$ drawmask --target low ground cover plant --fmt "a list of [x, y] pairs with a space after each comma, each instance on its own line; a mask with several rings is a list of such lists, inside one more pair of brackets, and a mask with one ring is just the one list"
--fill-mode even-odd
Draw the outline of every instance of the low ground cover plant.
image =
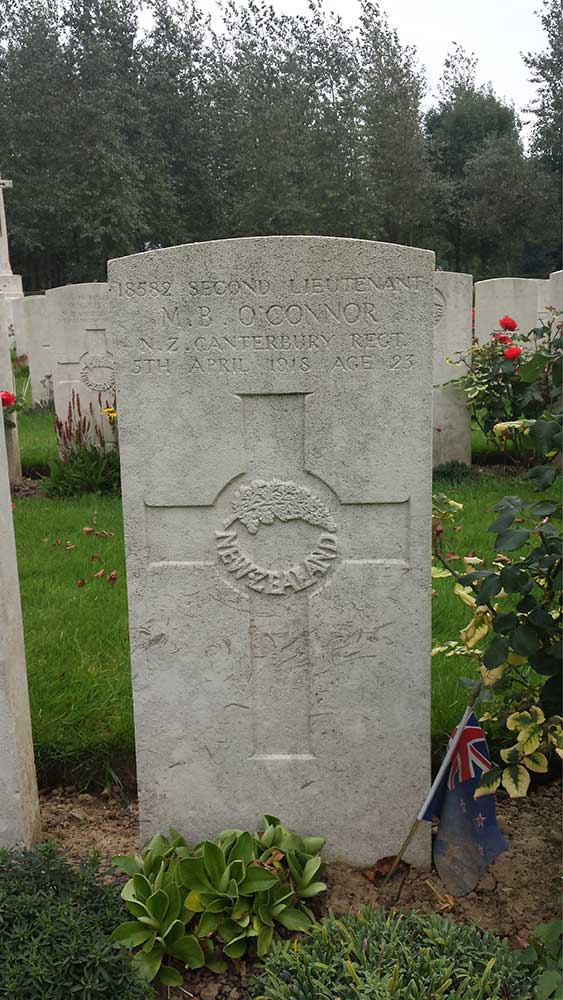
[[340, 919], [329, 917], [313, 927], [309, 935], [301, 940], [275, 944], [265, 963], [264, 971], [252, 980], [250, 994], [253, 1000], [322, 1000], [428, 1000], [432, 997], [453, 1000], [532, 1000], [537, 973], [521, 964], [517, 953], [509, 951], [507, 941], [436, 915], [429, 917], [365, 908], [358, 914]]
[[202, 842], [191, 849], [180, 834], [172, 830], [169, 837], [157, 835], [142, 855], [113, 858], [115, 865], [130, 876], [121, 894], [131, 916], [113, 932], [113, 940], [127, 949], [133, 957], [133, 964], [149, 982], [158, 976], [162, 983], [172, 986], [182, 984], [182, 973], [175, 963], [194, 969], [205, 966], [213, 971], [224, 971], [230, 959], [240, 959], [249, 951], [261, 957], [266, 956], [281, 927], [291, 931], [307, 931], [315, 919], [308, 903], [327, 888], [317, 877], [322, 864], [319, 853], [325, 841], [319, 837], [302, 837], [282, 825], [277, 817], [265, 815], [263, 830], [253, 834], [238, 830], [224, 831], [215, 840]]
[[537, 925], [526, 947], [520, 954], [520, 959], [523, 965], [535, 971], [538, 976], [535, 992], [535, 1000], [563, 1000], [563, 921], [559, 919]]
[[90, 402], [86, 412], [83, 411], [79, 395], [73, 390], [65, 420], [55, 418], [55, 429], [58, 446], [58, 456], [49, 463], [49, 475], [42, 481], [45, 491], [49, 497], [65, 498], [85, 493], [116, 494], [120, 493], [120, 466], [115, 399], [111, 402], [98, 395], [98, 409]]
[[96, 860], [84, 862], [78, 867], [71, 866], [52, 844], [44, 844], [30, 851], [0, 851], [0, 996], [17, 1000], [64, 1000], [75, 997], [93, 1000], [110, 996], [124, 1000], [149, 1000], [153, 992], [138, 975], [125, 955], [111, 941], [111, 932], [124, 913], [124, 906], [115, 889], [98, 881]]

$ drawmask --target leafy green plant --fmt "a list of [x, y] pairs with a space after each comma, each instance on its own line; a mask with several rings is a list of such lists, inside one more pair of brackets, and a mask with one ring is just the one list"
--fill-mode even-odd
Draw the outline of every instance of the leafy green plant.
[[102, 451], [93, 445], [87, 445], [63, 458], [59, 457], [49, 462], [49, 475], [43, 478], [42, 485], [49, 497], [63, 498], [87, 493], [106, 494], [120, 494], [120, 460], [117, 450]]
[[359, 914], [341, 919], [329, 917], [313, 927], [309, 936], [298, 942], [276, 944], [265, 963], [264, 971], [251, 982], [250, 995], [255, 1000], [334, 1000], [428, 1000], [432, 998], [451, 998], [457, 1000], [501, 1000], [532, 1000], [535, 974], [523, 968], [505, 940], [435, 915], [427, 917], [364, 908]]
[[536, 1000], [563, 1000], [563, 920], [554, 920], [536, 926], [527, 946], [519, 955], [522, 965], [539, 975], [534, 996]]
[[316, 880], [322, 863], [318, 853], [325, 841], [318, 837], [302, 837], [283, 826], [277, 817], [266, 815], [264, 830], [254, 835], [240, 830], [224, 831], [213, 841], [200, 842], [192, 851], [178, 832], [171, 829], [169, 839], [159, 834], [151, 841], [143, 855], [116, 857], [113, 863], [130, 877], [121, 894], [133, 918], [114, 930], [113, 939], [133, 953], [133, 961], [149, 982], [157, 976], [169, 986], [182, 983], [181, 973], [170, 961], [178, 960], [191, 969], [206, 966], [213, 971], [224, 971], [229, 959], [241, 959], [251, 944], [260, 957], [267, 955], [279, 927], [292, 931], [307, 931], [315, 920], [307, 902], [326, 889], [325, 883]]
[[[503, 763], [483, 773], [476, 795], [490, 794], [502, 783], [512, 798], [527, 794], [531, 772], [546, 772], [552, 751], [563, 757], [562, 685], [561, 674], [563, 603], [563, 538], [561, 526], [561, 504], [554, 500], [524, 500], [518, 496], [506, 496], [492, 508], [497, 515], [487, 530], [495, 536], [496, 557], [489, 569], [477, 555], [464, 559], [467, 573], [461, 574], [452, 568], [444, 553], [444, 532], [461, 506], [439, 494], [433, 501], [433, 576], [454, 578], [456, 595], [472, 610], [472, 620], [460, 631], [460, 643], [452, 641], [437, 645], [432, 653], [445, 652], [449, 656], [467, 656], [475, 662], [480, 679], [468, 682], [477, 694], [491, 702], [491, 710], [480, 716], [497, 727], [495, 743], [499, 742], [499, 729], [505, 727], [506, 742], [500, 753]], [[529, 426], [544, 463], [529, 470], [528, 477], [540, 492], [551, 486], [559, 472], [553, 460], [561, 450], [561, 414], [556, 421], [549, 411]], [[560, 400], [561, 386], [558, 375], [556, 389]], [[485, 649], [479, 645], [488, 638]]]
[[125, 910], [116, 890], [97, 879], [97, 861], [83, 862], [79, 867], [71, 866], [53, 844], [43, 844], [30, 851], [0, 851], [0, 996], [17, 1000], [66, 1000], [70, 997], [106, 998], [110, 995], [123, 1000], [149, 1000], [153, 992], [134, 971], [122, 952], [116, 949], [109, 936]]

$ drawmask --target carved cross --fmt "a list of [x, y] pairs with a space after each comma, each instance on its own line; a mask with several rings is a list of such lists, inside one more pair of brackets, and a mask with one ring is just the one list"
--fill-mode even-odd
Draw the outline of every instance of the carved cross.
[[[360, 562], [409, 568], [408, 539], [409, 501], [370, 502], [368, 498], [343, 504], [330, 487], [308, 471], [306, 449], [306, 394], [241, 395], [247, 470], [233, 482], [226, 484], [212, 503], [203, 505], [145, 505], [146, 531], [149, 571], [213, 565], [235, 602], [249, 613], [250, 678], [251, 704], [238, 706], [252, 711], [254, 758], [302, 760], [315, 757], [311, 736], [311, 667], [315, 641], [314, 598], [348, 562]], [[272, 703], [279, 709], [271, 713]]]

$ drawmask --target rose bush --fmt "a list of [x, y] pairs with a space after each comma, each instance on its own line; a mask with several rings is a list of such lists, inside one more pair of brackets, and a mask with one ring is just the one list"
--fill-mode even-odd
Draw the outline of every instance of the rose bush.
[[[486, 344], [475, 343], [468, 353], [459, 357], [455, 363], [464, 366], [466, 370], [454, 383], [465, 390], [473, 419], [487, 438], [507, 459], [518, 460], [538, 454], [537, 442], [531, 429], [534, 422], [545, 413], [557, 412], [557, 400], [561, 387], [561, 317], [551, 308], [549, 319], [538, 328], [525, 335], [518, 332], [518, 344], [509, 334], [517, 329], [516, 321], [512, 317], [504, 316], [499, 321], [500, 330], [494, 331]], [[510, 443], [512, 451], [507, 450]]]

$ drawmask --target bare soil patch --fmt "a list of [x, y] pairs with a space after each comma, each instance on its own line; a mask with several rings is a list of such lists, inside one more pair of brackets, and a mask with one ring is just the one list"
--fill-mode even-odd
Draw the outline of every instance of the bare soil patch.
[[[495, 860], [473, 893], [456, 900], [450, 912], [451, 918], [465, 923], [474, 922], [483, 928], [508, 937], [515, 947], [525, 939], [536, 924], [560, 916], [561, 873], [561, 785], [559, 781], [550, 785], [537, 787], [525, 800], [511, 800], [501, 795], [497, 798], [499, 823], [510, 840], [510, 849]], [[65, 789], [56, 789], [41, 795], [43, 838], [55, 841], [74, 859], [99, 850], [106, 864], [113, 855], [137, 852], [140, 847], [136, 801], [87, 794]], [[357, 911], [362, 905], [398, 907], [423, 913], [437, 912], [446, 892], [435, 870], [420, 871], [403, 864], [388, 886], [383, 886], [383, 878], [372, 872], [342, 864], [327, 865], [325, 877], [329, 890], [322, 904], [322, 911], [340, 915]], [[183, 990], [162, 991], [162, 996], [177, 1000], [189, 996], [202, 1000], [246, 1000], [248, 982], [252, 974], [252, 963], [238, 962], [223, 977], [204, 972], [186, 974]]]

